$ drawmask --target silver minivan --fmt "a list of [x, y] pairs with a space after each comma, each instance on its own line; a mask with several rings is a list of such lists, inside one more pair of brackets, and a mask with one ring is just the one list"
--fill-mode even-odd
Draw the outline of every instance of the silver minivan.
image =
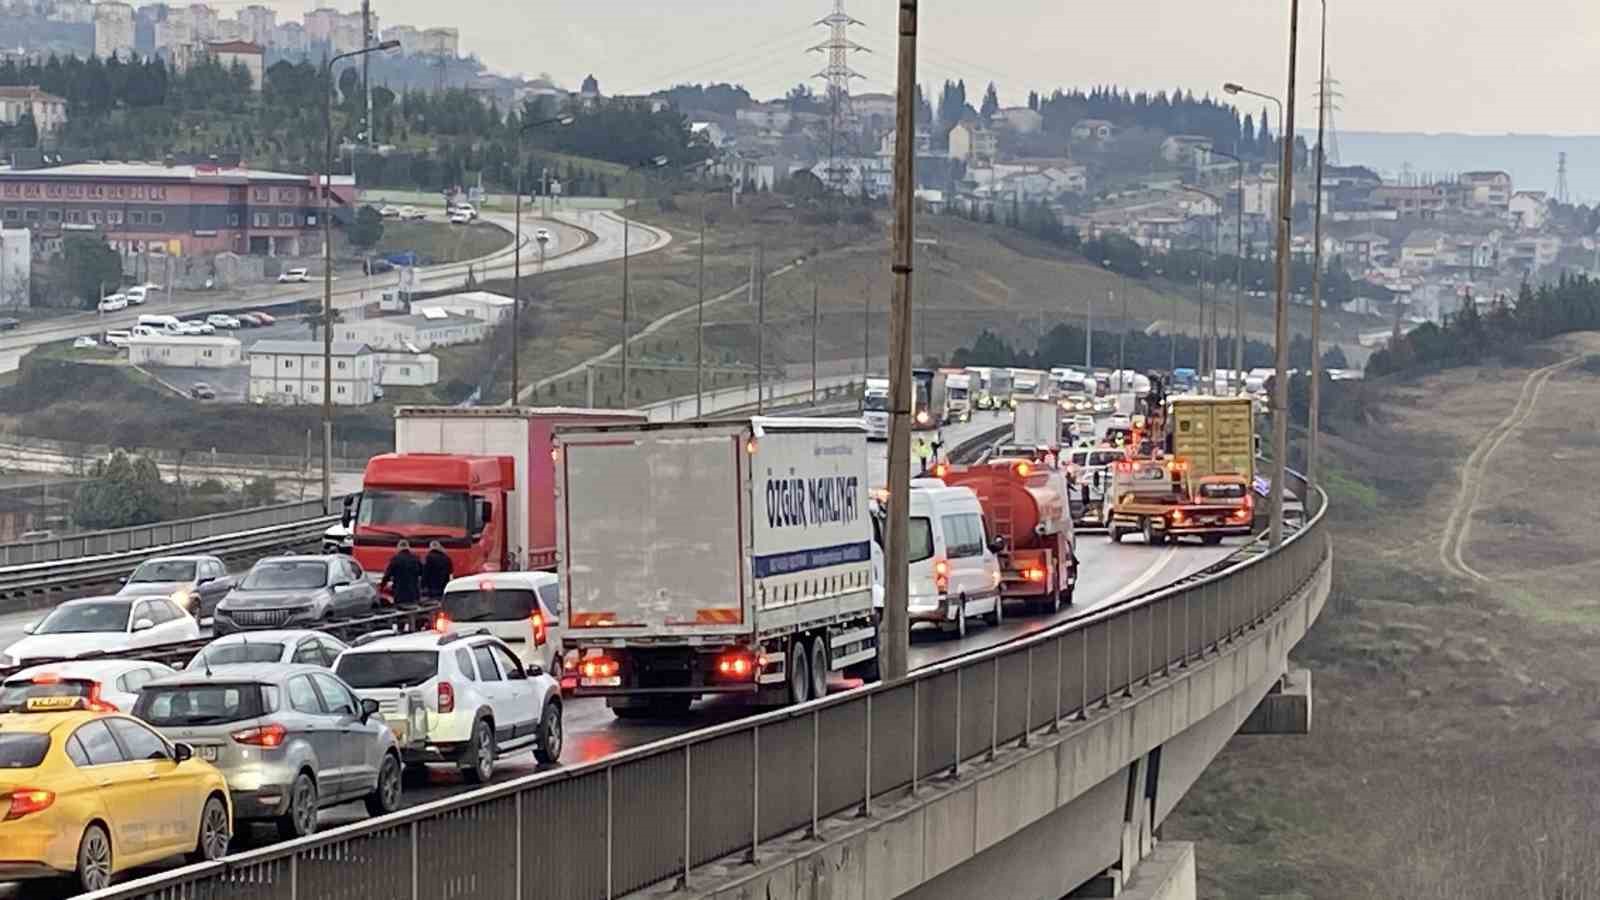
[[373, 700], [362, 700], [338, 677], [319, 665], [239, 664], [183, 673], [152, 681], [143, 686], [132, 713], [157, 729], [171, 741], [191, 744], [197, 757], [214, 764], [225, 776], [232, 795], [235, 821], [265, 820], [274, 822], [284, 839], [308, 835], [316, 831], [319, 809], [363, 799], [370, 814], [379, 815], [399, 808], [403, 770], [395, 738]]

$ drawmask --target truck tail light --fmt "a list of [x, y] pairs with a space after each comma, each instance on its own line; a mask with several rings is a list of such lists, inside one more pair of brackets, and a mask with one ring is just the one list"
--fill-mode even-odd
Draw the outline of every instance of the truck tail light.
[[432, 625], [432, 630], [439, 632], [447, 631], [451, 625], [451, 621], [445, 613], [441, 612], [434, 617]]
[[753, 676], [757, 668], [755, 660], [751, 654], [741, 651], [731, 651], [720, 656], [717, 660], [716, 671], [719, 678], [734, 680], [745, 680]]
[[1237, 509], [1231, 513], [1231, 517], [1239, 521], [1248, 521], [1252, 515], [1252, 511], [1250, 506], [1248, 504]]
[[1016, 464], [1015, 470], [1017, 475], [1021, 477], [1026, 477], [1032, 473], [1032, 467], [1030, 463], [1024, 461]]
[[948, 563], [945, 559], [940, 559], [935, 561], [933, 568], [936, 589], [941, 593], [947, 592], [949, 584], [949, 574], [950, 568]]
[[439, 714], [449, 714], [454, 712], [455, 706], [455, 692], [452, 684], [448, 681], [440, 681], [437, 686], [436, 706]]
[[1174, 510], [1171, 514], [1171, 521], [1175, 524], [1183, 524], [1186, 520], [1186, 514], [1181, 510]]
[[52, 805], [56, 796], [54, 792], [35, 788], [14, 788], [9, 796], [9, 803], [3, 818], [4, 821], [11, 821], [32, 813], [43, 811]]
[[546, 644], [548, 633], [548, 629], [541, 611], [534, 611], [531, 617], [531, 622], [535, 646], [541, 647]]
[[585, 658], [580, 665], [580, 673], [583, 679], [592, 679], [609, 678], [618, 676], [620, 671], [620, 664], [616, 660], [603, 656]]
[[274, 723], [233, 732], [229, 735], [236, 743], [267, 748], [275, 748], [281, 746], [287, 738], [287, 732], [284, 726]]
[[1045, 581], [1046, 571], [1041, 567], [1033, 566], [1024, 569], [1024, 576], [1027, 581], [1037, 583]]

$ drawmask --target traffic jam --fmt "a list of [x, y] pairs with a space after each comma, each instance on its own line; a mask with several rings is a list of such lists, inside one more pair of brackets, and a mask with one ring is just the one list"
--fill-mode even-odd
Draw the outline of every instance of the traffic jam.
[[[446, 767], [470, 785], [488, 783], [507, 756], [529, 753], [540, 768], [561, 762], [565, 706], [573, 697], [600, 697], [618, 720], [684, 715], [697, 700], [724, 695], [759, 705], [802, 703], [827, 693], [831, 678], [877, 680], [887, 492], [870, 482], [870, 440], [884, 434], [881, 387], [867, 380], [859, 418], [751, 418], [705, 423], [650, 424], [635, 412], [504, 407], [399, 407], [394, 452], [374, 457], [319, 553], [266, 556], [236, 575], [215, 555], [160, 556], [137, 565], [113, 593], [68, 600], [49, 609], [0, 655], [0, 881], [92, 892], [150, 865], [219, 859], [241, 839], [294, 839], [315, 833], [321, 810], [357, 802], [374, 816], [400, 809], [410, 775]], [[1072, 604], [1080, 576], [1077, 542], [1085, 525], [1156, 545], [1193, 537], [1208, 545], [1254, 528], [1253, 400], [1185, 392], [1186, 385], [1141, 374], [981, 369], [916, 371], [916, 456], [909, 505], [910, 626], [965, 637], [971, 624], [1023, 613], [1053, 614]], [[938, 431], [984, 410], [1008, 436], [959, 465], [940, 454]]]

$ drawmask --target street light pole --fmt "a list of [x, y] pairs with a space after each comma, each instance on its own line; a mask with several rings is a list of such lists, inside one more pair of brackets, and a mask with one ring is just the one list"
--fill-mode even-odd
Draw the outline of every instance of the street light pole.
[[704, 374], [703, 359], [704, 344], [703, 317], [703, 308], [705, 300], [705, 237], [707, 192], [702, 191], [701, 195], [698, 252], [698, 298], [696, 312], [696, 416], [698, 419], [703, 413]]
[[[518, 127], [516, 143], [514, 268], [512, 330], [511, 388], [510, 401], [513, 406], [519, 403], [520, 385], [519, 351], [520, 337], [520, 310], [522, 299], [520, 287], [521, 261], [523, 242], [521, 229], [523, 158], [523, 139], [528, 130], [549, 125], [570, 125], [575, 119], [570, 113], [552, 118], [523, 123]], [[541, 240], [540, 248], [542, 272], [543, 244]]]
[[1234, 340], [1232, 373], [1229, 380], [1232, 389], [1235, 377], [1239, 379], [1242, 388], [1243, 339], [1243, 263], [1244, 250], [1242, 241], [1243, 233], [1244, 200], [1243, 187], [1244, 162], [1241, 158], [1233, 154], [1218, 150], [1213, 147], [1211, 152], [1232, 160], [1237, 168], [1237, 230], [1235, 254], [1236, 266], [1234, 316]]
[[323, 337], [322, 434], [323, 440], [321, 497], [324, 514], [331, 514], [331, 486], [333, 411], [332, 388], [332, 323], [333, 315], [332, 292], [331, 211], [331, 174], [333, 169], [334, 147], [331, 111], [332, 94], [335, 88], [332, 76], [333, 66], [341, 60], [398, 47], [399, 40], [389, 40], [332, 56], [324, 66], [322, 115], [325, 144], [321, 205], [324, 268], [322, 322]]
[[[622, 340], [620, 349], [621, 355], [621, 408], [628, 408], [629, 400], [629, 356], [630, 330], [629, 316], [630, 312], [629, 297], [629, 254], [630, 218], [627, 213], [625, 201], [622, 211], [622, 216], [624, 225], [622, 271]], [[659, 168], [669, 162], [665, 156], [657, 156], [648, 160], [635, 164], [632, 169]]]
[[1320, 347], [1320, 326], [1322, 303], [1322, 264], [1323, 242], [1322, 224], [1325, 126], [1327, 98], [1326, 54], [1327, 34], [1327, 0], [1321, 0], [1321, 26], [1319, 60], [1319, 89], [1314, 226], [1313, 301], [1311, 320], [1311, 376], [1308, 419], [1309, 432], [1305, 475], [1309, 482], [1316, 483], [1318, 476], [1318, 454], [1320, 438], [1320, 378], [1322, 369]]

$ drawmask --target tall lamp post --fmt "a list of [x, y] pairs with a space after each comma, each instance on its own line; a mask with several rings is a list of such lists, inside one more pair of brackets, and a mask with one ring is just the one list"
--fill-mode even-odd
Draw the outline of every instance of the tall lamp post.
[[[1280, 174], [1276, 304], [1275, 309], [1275, 381], [1272, 399], [1274, 471], [1271, 492], [1270, 546], [1276, 548], [1282, 544], [1285, 481], [1287, 466], [1288, 283], [1290, 274], [1290, 219], [1292, 211], [1293, 159], [1293, 140], [1291, 136], [1294, 120], [1299, 0], [1291, 0], [1288, 51], [1287, 102], [1279, 104], [1284, 113], [1279, 135], [1283, 148]], [[1275, 98], [1229, 83], [1224, 88], [1230, 94], [1244, 93], [1278, 102]]]
[[332, 423], [333, 419], [332, 380], [332, 323], [333, 315], [332, 292], [331, 213], [331, 175], [334, 165], [334, 147], [331, 108], [332, 93], [335, 89], [332, 74], [334, 66], [342, 60], [374, 52], [396, 49], [400, 46], [399, 40], [387, 40], [377, 44], [338, 54], [330, 58], [323, 68], [323, 94], [322, 113], [325, 142], [324, 168], [322, 175], [321, 217], [324, 242], [323, 253], [324, 268], [322, 322], [323, 338], [323, 395], [322, 408], [323, 460], [321, 491], [324, 514], [331, 513]]
[[1243, 230], [1244, 200], [1243, 185], [1244, 163], [1240, 157], [1228, 152], [1219, 150], [1213, 146], [1209, 152], [1231, 160], [1236, 164], [1238, 174], [1236, 192], [1237, 209], [1236, 262], [1234, 317], [1234, 348], [1232, 368], [1234, 375], [1230, 376], [1230, 387], [1232, 386], [1234, 377], [1238, 377], [1242, 387], [1243, 341], [1243, 319], [1242, 312], [1243, 284]]
[[[622, 282], [622, 329], [623, 333], [621, 345], [621, 400], [622, 408], [627, 408], [629, 401], [629, 344], [630, 340], [629, 317], [629, 248], [630, 220], [624, 203], [622, 210], [624, 226]], [[669, 162], [666, 156], [659, 155], [633, 165], [631, 169], [640, 169], [661, 168]]]
[[[520, 289], [521, 259], [523, 246], [521, 225], [523, 160], [523, 140], [526, 133], [533, 129], [554, 125], [564, 126], [571, 125], [576, 119], [571, 113], [550, 118], [526, 122], [518, 127], [516, 145], [514, 269], [512, 329], [512, 354], [510, 403], [514, 406], [520, 402], [520, 374], [519, 359], [521, 294]], [[541, 269], [542, 268], [545, 238], [539, 241]]]
[[1311, 320], [1311, 377], [1308, 418], [1309, 434], [1306, 459], [1306, 478], [1313, 483], [1317, 480], [1320, 421], [1320, 380], [1322, 368], [1320, 346], [1320, 324], [1322, 304], [1322, 258], [1323, 248], [1322, 225], [1325, 123], [1328, 98], [1327, 93], [1326, 51], [1327, 41], [1327, 0], [1321, 0], [1321, 26], [1319, 60], [1318, 121], [1314, 226], [1313, 291], [1313, 304]]

